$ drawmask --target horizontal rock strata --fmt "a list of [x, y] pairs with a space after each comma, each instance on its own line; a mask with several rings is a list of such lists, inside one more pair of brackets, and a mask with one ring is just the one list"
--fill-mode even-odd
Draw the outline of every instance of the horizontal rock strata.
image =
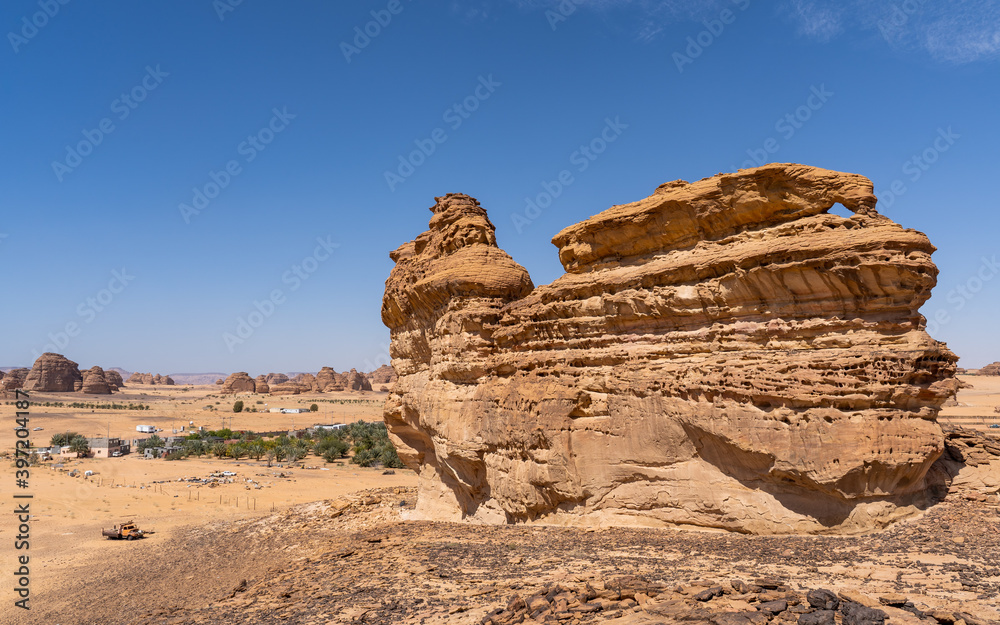
[[[384, 417], [402, 460], [421, 474], [418, 517], [498, 523], [526, 522], [645, 525], [685, 524], [761, 533], [860, 531], [883, 525], [930, 502], [926, 471], [944, 450], [944, 437], [935, 419], [943, 402], [955, 393], [955, 355], [927, 334], [919, 311], [937, 280], [930, 242], [924, 234], [904, 228], [876, 212], [872, 182], [862, 176], [780, 163], [701, 180], [666, 183], [644, 200], [615, 207], [562, 231], [553, 240], [567, 274], [535, 289], [527, 272], [496, 245], [493, 225], [475, 198], [455, 193], [438, 199], [428, 231], [390, 254], [396, 264], [386, 284], [381, 317], [391, 331], [393, 366], [399, 378], [386, 402]], [[838, 202], [854, 214], [845, 218], [829, 212]]]

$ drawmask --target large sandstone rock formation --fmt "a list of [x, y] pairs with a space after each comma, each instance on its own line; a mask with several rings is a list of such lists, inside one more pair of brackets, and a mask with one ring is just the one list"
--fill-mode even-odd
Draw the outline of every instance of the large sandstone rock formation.
[[255, 392], [259, 394], [266, 394], [270, 392], [270, 388], [268, 384], [264, 375], [260, 375], [254, 380], [255, 386]]
[[23, 388], [24, 382], [30, 370], [26, 368], [19, 368], [8, 371], [2, 379], [2, 389], [5, 391], [10, 391]]
[[269, 373], [266, 377], [268, 384], [271, 385], [284, 383], [289, 381], [288, 376], [282, 373]]
[[83, 377], [80, 391], [85, 394], [112, 394], [112, 389], [106, 378], [106, 373], [100, 366], [95, 366], [83, 373]]
[[143, 373], [135, 372], [129, 378], [127, 383], [131, 384], [158, 385], [175, 385], [175, 381], [170, 377], [159, 374]]
[[[862, 176], [797, 165], [776, 164], [688, 183], [681, 180], [661, 185], [650, 198], [613, 208], [560, 232], [553, 240], [567, 274], [535, 289], [526, 271], [496, 245], [493, 225], [475, 199], [458, 193], [437, 199], [428, 231], [390, 254], [396, 264], [386, 285], [381, 318], [391, 330], [393, 367], [400, 377], [386, 401], [384, 417], [401, 459], [421, 475], [417, 515], [423, 518], [504, 522], [661, 525], [684, 524], [763, 533], [858, 531], [882, 525], [930, 502], [926, 471], [943, 452], [943, 434], [935, 419], [942, 403], [955, 392], [955, 355], [928, 335], [919, 308], [929, 297], [937, 275], [927, 237], [878, 214], [872, 183]], [[828, 212], [838, 202], [855, 213], [848, 219]]]
[[289, 381], [286, 382], [274, 384], [270, 386], [270, 394], [275, 396], [300, 394], [304, 391], [307, 392], [312, 389], [307, 388], [305, 389], [300, 385], [294, 382]]
[[344, 380], [342, 374], [338, 374], [335, 370], [329, 367], [324, 367], [316, 374], [312, 389], [319, 392], [327, 392], [344, 390]]
[[119, 372], [111, 369], [104, 370], [104, 376], [110, 388], [114, 391], [119, 390], [124, 384], [123, 378]]
[[256, 388], [254, 379], [250, 377], [247, 372], [237, 372], [229, 375], [225, 381], [221, 390], [222, 394], [232, 394], [244, 392], [254, 393]]
[[347, 390], [360, 391], [371, 391], [372, 389], [371, 383], [367, 377], [359, 373], [356, 369], [352, 368], [349, 372], [343, 374], [344, 378], [344, 386]]
[[1000, 361], [998, 361], [982, 367], [979, 372], [980, 375], [989, 375], [1000, 376]]
[[397, 375], [391, 366], [387, 365], [382, 365], [377, 369], [367, 374], [367, 376], [373, 386], [378, 385], [390, 385], [395, 383], [397, 379]]
[[310, 373], [300, 373], [291, 379], [290, 381], [300, 386], [304, 392], [308, 392], [314, 388], [316, 383], [316, 377]]
[[24, 382], [23, 387], [25, 391], [54, 392], [71, 392], [79, 389], [78, 383], [82, 382], [83, 377], [79, 369], [78, 364], [59, 354], [51, 353], [44, 353], [34, 363]]

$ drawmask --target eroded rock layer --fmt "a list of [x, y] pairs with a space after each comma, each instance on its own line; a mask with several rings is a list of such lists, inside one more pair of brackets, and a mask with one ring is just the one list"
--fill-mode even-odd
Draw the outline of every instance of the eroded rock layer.
[[[872, 183], [862, 176], [797, 165], [776, 164], [691, 182], [664, 183], [649, 198], [610, 209], [560, 232], [553, 240], [567, 274], [535, 289], [526, 271], [496, 245], [493, 225], [475, 198], [455, 193], [437, 199], [428, 231], [390, 254], [396, 264], [386, 285], [381, 318], [391, 330], [393, 366], [399, 378], [387, 400], [384, 417], [402, 460], [420, 473], [419, 517], [476, 521], [648, 525], [686, 524], [762, 533], [861, 531], [882, 525], [930, 502], [926, 471], [943, 451], [943, 435], [935, 419], [943, 402], [955, 392], [955, 355], [925, 332], [919, 308], [929, 297], [937, 275], [928, 238], [877, 213]], [[849, 219], [829, 212], [838, 202], [854, 213]]]

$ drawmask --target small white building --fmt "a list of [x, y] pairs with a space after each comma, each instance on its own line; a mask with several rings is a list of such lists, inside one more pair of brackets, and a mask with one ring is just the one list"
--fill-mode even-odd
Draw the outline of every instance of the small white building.
[[315, 431], [333, 431], [342, 429], [348, 426], [346, 424], [334, 424], [326, 425], [320, 424], [316, 424], [311, 427]]

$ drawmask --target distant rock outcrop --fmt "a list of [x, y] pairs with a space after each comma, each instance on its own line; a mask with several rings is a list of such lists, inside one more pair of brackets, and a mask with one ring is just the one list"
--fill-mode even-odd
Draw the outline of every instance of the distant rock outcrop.
[[19, 368], [8, 371], [0, 382], [3, 390], [7, 391], [19, 389], [23, 388], [25, 380], [31, 369], [23, 368]]
[[[437, 199], [428, 230], [390, 254], [396, 264], [386, 284], [381, 316], [392, 335], [393, 366], [400, 377], [385, 402], [384, 418], [401, 460], [421, 475], [417, 517], [495, 523], [535, 522], [594, 525], [691, 525], [758, 533], [857, 532], [883, 526], [934, 502], [927, 472], [944, 450], [944, 436], [936, 418], [943, 402], [956, 392], [955, 355], [927, 334], [920, 308], [929, 299], [937, 274], [928, 237], [877, 213], [872, 181], [862, 176], [791, 164], [774, 164], [700, 180], [667, 182], [646, 199], [614, 207], [558, 233], [553, 240], [566, 273], [549, 284], [535, 288], [526, 270], [496, 245], [495, 228], [475, 198], [455, 193]], [[845, 218], [830, 211], [838, 202], [854, 214]]]
[[305, 392], [309, 392], [315, 388], [316, 379], [314, 375], [309, 373], [300, 373], [289, 381], [296, 383]]
[[80, 392], [87, 394], [112, 394], [112, 389], [106, 378], [106, 373], [100, 366], [95, 366], [83, 373], [83, 377]]
[[[270, 385], [270, 394], [275, 396], [300, 394], [303, 392], [303, 388], [300, 384], [289, 381]], [[307, 391], [311, 389], [304, 389]]]
[[160, 374], [142, 373], [136, 372], [131, 375], [127, 382], [131, 384], [158, 385], [174, 385], [175, 383], [173, 379], [168, 376], [164, 376]]
[[266, 379], [269, 385], [281, 384], [290, 381], [287, 375], [280, 373], [270, 373], [266, 375]]
[[347, 390], [358, 391], [371, 391], [372, 387], [371, 383], [367, 377], [361, 374], [356, 369], [352, 369], [344, 375], [344, 386]]
[[1000, 361], [997, 361], [985, 366], [979, 370], [980, 375], [1000, 376]]
[[114, 391], [120, 390], [120, 388], [124, 386], [124, 383], [121, 374], [116, 370], [112, 369], [104, 370], [104, 376], [110, 388]]
[[79, 369], [78, 364], [59, 354], [51, 353], [45, 353], [36, 360], [26, 378], [23, 385], [24, 390], [28, 391], [49, 392], [72, 392], [78, 388], [74, 385], [82, 382], [83, 377]]
[[367, 376], [373, 385], [390, 385], [395, 383], [397, 379], [397, 375], [392, 367], [388, 365], [382, 365], [377, 369], [367, 374]]
[[223, 385], [222, 393], [227, 394], [243, 393], [247, 392], [251, 393], [255, 392], [255, 383], [253, 378], [251, 378], [247, 372], [236, 372], [228, 376]]
[[255, 392], [259, 394], [266, 394], [270, 393], [270, 388], [268, 384], [264, 375], [260, 375], [254, 380], [255, 384]]
[[339, 391], [344, 389], [344, 381], [343, 376], [330, 367], [324, 367], [316, 374], [313, 386], [313, 390], [319, 392], [324, 392]]
[[217, 385], [223, 385], [225, 380], [222, 378], [220, 378], [215, 381], [216, 386]]

